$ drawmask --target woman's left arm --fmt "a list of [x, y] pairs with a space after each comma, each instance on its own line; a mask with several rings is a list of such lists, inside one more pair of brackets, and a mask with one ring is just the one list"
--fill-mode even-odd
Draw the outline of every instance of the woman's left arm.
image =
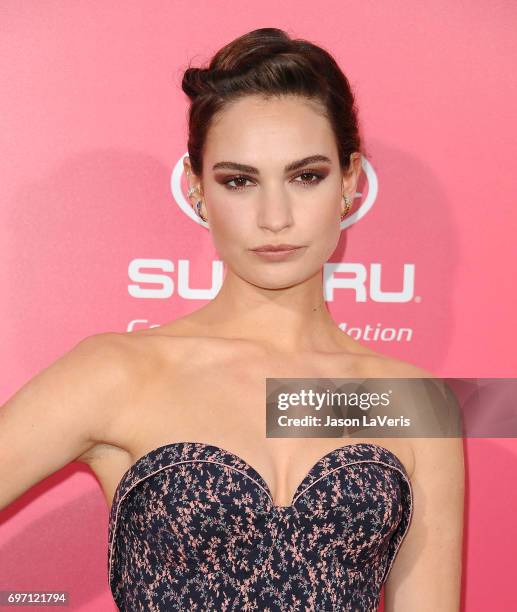
[[414, 469], [411, 478], [414, 499], [413, 514], [410, 527], [401, 545], [385, 585], [384, 602], [384, 612], [456, 612], [460, 611], [464, 500], [464, 459], [462, 438], [420, 438], [411, 440], [414, 456]]

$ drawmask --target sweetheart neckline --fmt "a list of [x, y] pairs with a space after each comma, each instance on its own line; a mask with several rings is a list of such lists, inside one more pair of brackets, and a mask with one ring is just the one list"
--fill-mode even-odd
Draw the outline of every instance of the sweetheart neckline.
[[[260, 472], [251, 465], [245, 460], [234, 452], [213, 444], [193, 441], [178, 441], [164, 444], [152, 449], [134, 461], [119, 480], [114, 491], [110, 512], [113, 507], [123, 483], [136, 468], [151, 456], [156, 453], [162, 452], [166, 449], [181, 446], [200, 446], [204, 449], [213, 449], [221, 452], [242, 463], [249, 472], [254, 475], [267, 494], [271, 502], [272, 507], [276, 509], [288, 509], [293, 507], [298, 495], [299, 491], [313, 471], [326, 459], [339, 451], [349, 448], [366, 447], [375, 448], [381, 450], [389, 455], [394, 459], [396, 464], [401, 466], [403, 477], [409, 482], [409, 475], [405, 466], [398, 456], [391, 450], [379, 444], [367, 442], [361, 442], [348, 444], [332, 449], [321, 457], [309, 468], [296, 488], [293, 494], [289, 505], [281, 505], [274, 502], [270, 486]], [[119, 504], [121, 500], [117, 500], [117, 505]]]

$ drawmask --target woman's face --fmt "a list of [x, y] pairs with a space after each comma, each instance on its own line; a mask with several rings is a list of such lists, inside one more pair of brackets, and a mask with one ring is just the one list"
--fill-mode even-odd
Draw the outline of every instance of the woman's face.
[[[316, 103], [303, 98], [287, 96], [264, 99], [258, 96], [248, 96], [228, 105], [215, 119], [208, 132], [204, 153], [202, 177], [189, 176], [189, 186], [201, 185], [204, 204], [203, 209], [219, 256], [234, 273], [251, 283], [266, 288], [283, 288], [302, 282], [316, 274], [337, 246], [340, 234], [340, 214], [344, 204], [342, 194], [354, 198], [362, 158], [358, 152], [351, 156], [352, 164], [350, 174], [343, 175], [339, 166], [338, 153], [330, 123], [318, 110]], [[251, 250], [264, 244], [286, 244], [302, 246], [284, 259], [274, 261]], [[186, 157], [185, 172], [191, 171]], [[301, 161], [294, 169], [288, 167]]]

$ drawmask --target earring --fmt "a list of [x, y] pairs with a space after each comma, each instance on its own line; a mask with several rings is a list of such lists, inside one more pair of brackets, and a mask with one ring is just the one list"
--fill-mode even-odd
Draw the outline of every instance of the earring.
[[348, 196], [344, 195], [343, 198], [345, 202], [345, 207], [344, 211], [343, 211], [340, 216], [342, 222], [345, 217], [346, 217], [351, 207], [352, 201], [352, 199]]
[[196, 203], [196, 210], [199, 217], [205, 222], [207, 222], [207, 219], [202, 215], [201, 208], [201, 204], [202, 204], [201, 200], [198, 200]]
[[[207, 222], [207, 219], [202, 215], [201, 208], [201, 204], [203, 203], [199, 199], [196, 203], [195, 208], [198, 215], [204, 222]], [[190, 197], [194, 192], [198, 190], [198, 188], [196, 187], [190, 187], [187, 193], [188, 197]]]

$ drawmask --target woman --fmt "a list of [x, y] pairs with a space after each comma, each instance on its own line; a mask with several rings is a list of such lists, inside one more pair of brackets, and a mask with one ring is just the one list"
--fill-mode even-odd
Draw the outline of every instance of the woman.
[[378, 354], [342, 332], [329, 315], [322, 293], [323, 266], [338, 244], [341, 222], [351, 209], [361, 169], [362, 148], [354, 99], [348, 81], [327, 51], [273, 28], [259, 29], [234, 40], [215, 55], [207, 69], [187, 68], [181, 86], [190, 99], [188, 157], [183, 161], [192, 207], [207, 224], [227, 272], [221, 290], [209, 304], [189, 315], [148, 330], [96, 335], [85, 339], [17, 392], [2, 409], [0, 503], [3, 508], [34, 484], [75, 459], [87, 463], [98, 477], [110, 507], [108, 575], [114, 599], [121, 610], [377, 610], [384, 583], [386, 612], [456, 611], [459, 607], [463, 496], [463, 457], [461, 439], [396, 439], [336, 441], [332, 438], [266, 438], [264, 432], [265, 378], [431, 377], [427, 371]]

